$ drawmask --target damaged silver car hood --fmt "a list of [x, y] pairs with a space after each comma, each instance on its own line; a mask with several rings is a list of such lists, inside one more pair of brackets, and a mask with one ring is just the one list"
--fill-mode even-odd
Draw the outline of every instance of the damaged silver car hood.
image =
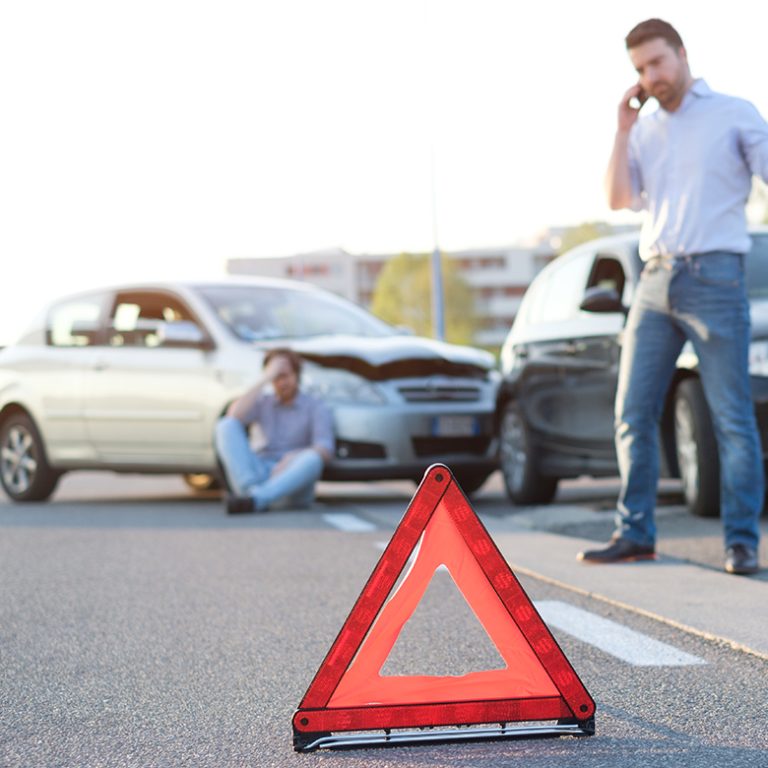
[[318, 337], [295, 342], [289, 345], [306, 359], [320, 366], [347, 370], [373, 381], [381, 381], [396, 378], [442, 375], [456, 377], [485, 378], [495, 366], [494, 356], [482, 350], [422, 338], [404, 335], [365, 338], [339, 335]]

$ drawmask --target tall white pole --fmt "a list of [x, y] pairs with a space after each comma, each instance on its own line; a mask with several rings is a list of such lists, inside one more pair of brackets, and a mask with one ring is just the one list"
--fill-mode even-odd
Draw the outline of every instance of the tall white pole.
[[433, 248], [431, 263], [432, 303], [433, 334], [436, 339], [444, 341], [445, 333], [444, 291], [443, 286], [441, 255], [439, 246], [438, 231], [436, 176], [436, 167], [434, 146], [431, 146], [431, 176], [432, 200]]

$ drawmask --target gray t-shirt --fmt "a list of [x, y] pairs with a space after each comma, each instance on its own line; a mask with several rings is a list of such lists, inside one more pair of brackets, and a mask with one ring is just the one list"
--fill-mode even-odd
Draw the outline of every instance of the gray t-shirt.
[[291, 451], [314, 446], [323, 448], [332, 456], [335, 444], [332, 415], [326, 404], [322, 400], [301, 391], [290, 404], [284, 404], [273, 394], [266, 394], [259, 398], [244, 420], [249, 424], [258, 423], [267, 443], [258, 453], [265, 458], [278, 460]]

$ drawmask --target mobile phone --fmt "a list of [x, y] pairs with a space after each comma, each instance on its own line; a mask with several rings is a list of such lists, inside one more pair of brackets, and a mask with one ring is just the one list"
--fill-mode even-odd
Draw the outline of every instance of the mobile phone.
[[629, 100], [629, 105], [633, 108], [638, 110], [641, 109], [644, 104], [648, 99], [648, 95], [642, 87], [641, 87], [636, 95]]

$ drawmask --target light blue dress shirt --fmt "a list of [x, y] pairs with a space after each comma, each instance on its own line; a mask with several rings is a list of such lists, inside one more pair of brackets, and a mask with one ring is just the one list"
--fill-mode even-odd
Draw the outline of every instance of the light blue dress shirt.
[[278, 460], [290, 452], [314, 446], [324, 448], [331, 457], [334, 452], [335, 443], [332, 415], [327, 405], [318, 398], [300, 391], [289, 404], [281, 403], [273, 393], [265, 394], [258, 399], [244, 419], [249, 425], [257, 421], [266, 440], [266, 445], [259, 451], [259, 455], [269, 460]]
[[671, 256], [719, 251], [746, 253], [750, 247], [745, 210], [753, 174], [768, 182], [768, 125], [751, 102], [712, 91], [702, 79], [694, 81], [676, 112], [668, 112], [662, 109], [639, 119], [632, 128], [629, 146], [630, 173], [633, 193], [633, 210], [647, 210], [647, 216], [640, 236], [640, 255], [645, 260], [657, 256]]

